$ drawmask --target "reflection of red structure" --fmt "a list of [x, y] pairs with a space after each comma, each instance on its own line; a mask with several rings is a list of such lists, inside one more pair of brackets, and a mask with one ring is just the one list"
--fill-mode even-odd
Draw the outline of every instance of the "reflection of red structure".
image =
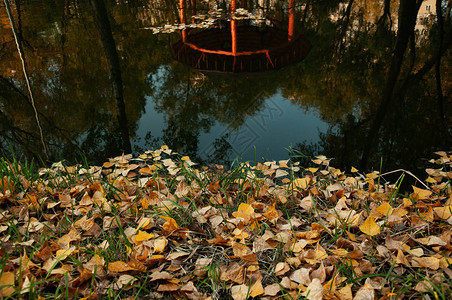
[[[181, 39], [173, 45], [174, 55], [176, 59], [197, 69], [209, 71], [230, 72], [261, 72], [276, 69], [301, 60], [307, 55], [311, 47], [309, 42], [303, 35], [294, 32], [294, 0], [290, 0], [289, 9], [289, 25], [287, 31], [273, 26], [262, 31], [257, 27], [249, 25], [238, 25], [236, 20], [230, 20], [230, 30], [216, 27], [188, 34], [188, 30], [183, 30]], [[185, 24], [185, 0], [179, 0], [181, 15], [181, 22]], [[236, 0], [231, 0], [231, 13], [235, 14]], [[196, 0], [191, 0], [193, 6]]]

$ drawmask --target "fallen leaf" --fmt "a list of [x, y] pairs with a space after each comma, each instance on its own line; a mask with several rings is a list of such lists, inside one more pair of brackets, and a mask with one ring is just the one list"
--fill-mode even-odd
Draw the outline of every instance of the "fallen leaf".
[[243, 284], [241, 285], [237, 285], [232, 287], [231, 290], [231, 295], [234, 300], [246, 300], [248, 297], [249, 291], [249, 287]]
[[246, 203], [241, 203], [238, 208], [237, 211], [232, 213], [232, 215], [236, 218], [242, 218], [244, 223], [244, 224], [248, 224], [254, 216], [254, 210], [252, 206]]
[[254, 297], [255, 297], [264, 293], [264, 289], [262, 285], [261, 279], [259, 278], [256, 282], [251, 285], [249, 296]]
[[265, 295], [268, 296], [276, 296], [281, 290], [280, 285], [277, 283], [275, 283], [271, 285], [265, 287], [264, 292]]
[[144, 241], [150, 240], [152, 238], [156, 236], [152, 233], [148, 233], [144, 231], [139, 230], [137, 236], [135, 238], [135, 243], [140, 243]]
[[290, 268], [288, 264], [284, 262], [279, 262], [276, 266], [274, 272], [276, 276], [281, 276], [283, 275], [290, 270]]
[[335, 293], [338, 297], [341, 300], [352, 300], [353, 298], [351, 286], [352, 288], [353, 284], [351, 283], [344, 286], [344, 287], [335, 292]]
[[0, 293], [1, 297], [6, 297], [14, 293], [15, 291], [15, 286], [14, 288], [15, 280], [15, 276], [13, 272], [3, 272], [0, 279], [0, 288], [1, 286]]
[[301, 294], [307, 298], [305, 299], [312, 300], [323, 300], [324, 288], [319, 279], [315, 278], [314, 278], [310, 284], [308, 286], [305, 292]]
[[371, 284], [367, 283], [366, 283], [357, 291], [353, 300], [374, 300], [375, 298], [375, 293], [374, 289]]
[[154, 272], [151, 274], [151, 278], [150, 281], [163, 280], [168, 280], [174, 278], [172, 277], [174, 276], [169, 273], [164, 271], [160, 272], [156, 271], [158, 272]]
[[359, 229], [364, 233], [370, 236], [374, 236], [379, 234], [380, 232], [380, 227], [376, 224], [374, 219], [370, 216], [359, 226]]
[[116, 262], [109, 263], [108, 266], [108, 270], [111, 272], [116, 272], [114, 273], [130, 271], [136, 270], [135, 269], [131, 267], [126, 263], [122, 261], [114, 261]]
[[165, 237], [161, 237], [156, 240], [155, 239], [154, 245], [154, 249], [156, 252], [160, 252], [160, 253], [164, 252], [165, 249], [168, 243], [168, 241]]
[[311, 282], [310, 275], [310, 269], [306, 268], [301, 268], [296, 270], [290, 275], [290, 279], [295, 282], [300, 283], [306, 286], [310, 284]]
[[412, 186], [414, 193], [414, 198], [416, 198], [418, 200], [424, 200], [430, 198], [428, 197], [432, 195], [432, 192], [428, 190], [418, 188], [414, 186]]

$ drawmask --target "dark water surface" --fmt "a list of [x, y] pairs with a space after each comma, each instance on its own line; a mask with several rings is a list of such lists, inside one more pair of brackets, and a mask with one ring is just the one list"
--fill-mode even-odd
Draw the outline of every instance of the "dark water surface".
[[[433, 16], [424, 20], [425, 35], [408, 44], [389, 99], [385, 97], [394, 59], [397, 33], [388, 21], [375, 22], [383, 12], [382, 4], [373, 10], [361, 7], [359, 1], [354, 3], [349, 16], [340, 1], [310, 1], [308, 8], [299, 0], [296, 9], [296, 28], [310, 40], [313, 48], [304, 60], [276, 71], [256, 76], [217, 75], [200, 72], [173, 60], [170, 46], [180, 38], [180, 32], [157, 34], [141, 28], [178, 23], [177, 1], [104, 1], [111, 30], [102, 23], [102, 14], [87, 1], [19, 1], [10, 1], [17, 29], [24, 49], [29, 76], [50, 160], [66, 159], [73, 162], [83, 152], [91, 162], [97, 163], [128, 150], [123, 136], [128, 134], [134, 154], [165, 144], [197, 161], [225, 163], [240, 155], [245, 160], [277, 160], [289, 158], [288, 147], [306, 154], [323, 154], [336, 159], [333, 165], [340, 167], [358, 166], [379, 169], [381, 160], [385, 170], [400, 168], [415, 170], [424, 168], [425, 159], [433, 157], [432, 151], [450, 149], [450, 49], [442, 52], [438, 78], [434, 66], [427, 65], [438, 47], [438, 25]], [[19, 158], [44, 157], [43, 149], [33, 110], [29, 100], [21, 63], [4, 5], [0, 5], [0, 146], [7, 155], [13, 150]], [[288, 7], [283, 1], [268, 1], [267, 16], [287, 22]], [[206, 11], [210, 8], [199, 1], [198, 11]], [[393, 7], [393, 20], [397, 21], [397, 7]], [[126, 112], [121, 120], [121, 100]], [[251, 0], [248, 5], [255, 6]]]

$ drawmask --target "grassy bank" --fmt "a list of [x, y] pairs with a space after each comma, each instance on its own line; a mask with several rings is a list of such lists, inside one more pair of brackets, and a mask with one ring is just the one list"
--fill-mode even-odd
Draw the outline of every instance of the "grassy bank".
[[48, 298], [123, 299], [142, 298], [215, 299], [279, 298], [284, 299], [389, 299], [412, 298], [450, 299], [452, 282], [451, 226], [452, 222], [451, 169], [451, 155], [440, 151], [432, 162], [437, 168], [428, 169], [423, 182], [419, 180], [410, 193], [400, 194], [398, 189], [406, 174], [393, 184], [386, 183], [383, 175], [378, 172], [363, 174], [354, 168], [345, 172], [334, 168], [326, 157], [313, 158], [316, 168], [306, 169], [290, 161], [268, 162], [253, 166], [244, 162], [227, 170], [221, 165], [198, 166], [164, 146], [137, 157], [123, 156], [112, 159], [100, 166], [66, 166], [61, 162], [35, 173], [32, 166], [1, 160], [0, 165], [0, 262], [1, 268], [0, 297]]

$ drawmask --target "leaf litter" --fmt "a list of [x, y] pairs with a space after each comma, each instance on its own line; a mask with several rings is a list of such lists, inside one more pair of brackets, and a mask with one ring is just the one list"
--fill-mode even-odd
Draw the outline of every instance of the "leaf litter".
[[110, 159], [101, 166], [65, 166], [61, 161], [26, 179], [22, 166], [3, 161], [0, 185], [0, 226], [1, 256], [0, 297], [37, 296], [41, 299], [55, 297], [94, 299], [117, 296], [121, 298], [226, 299], [358, 299], [451, 298], [452, 273], [451, 266], [452, 201], [450, 181], [452, 177], [450, 153], [436, 152], [439, 158], [430, 160], [438, 169], [427, 169], [428, 178], [409, 193], [401, 194], [398, 189], [401, 182], [390, 184], [377, 172], [362, 174], [354, 167], [349, 174], [330, 166], [330, 159], [320, 155], [312, 160], [316, 167], [304, 169], [290, 160], [259, 163], [255, 166], [243, 163], [230, 170], [220, 165], [198, 166], [187, 156], [180, 156], [165, 145], [158, 150], [148, 151], [136, 158], [126, 155]]

